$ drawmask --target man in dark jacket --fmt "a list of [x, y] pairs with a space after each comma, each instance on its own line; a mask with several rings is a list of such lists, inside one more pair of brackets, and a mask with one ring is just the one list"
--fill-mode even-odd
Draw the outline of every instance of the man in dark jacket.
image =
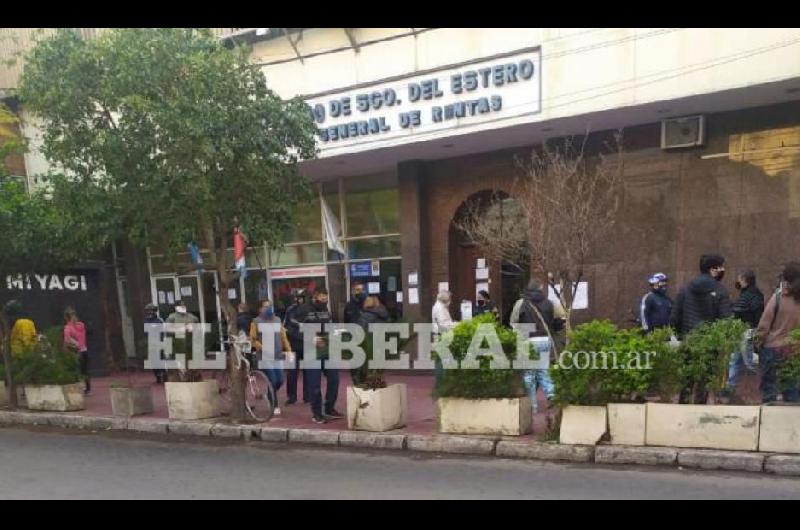
[[[671, 323], [680, 338], [684, 337], [703, 322], [713, 322], [720, 319], [728, 318], [732, 315], [730, 298], [727, 289], [722, 285], [721, 281], [725, 274], [724, 257], [719, 255], [711, 254], [702, 256], [700, 260], [700, 275], [692, 280], [679, 292], [672, 310]], [[696, 386], [697, 394], [691, 397], [693, 402], [705, 403], [707, 399], [707, 392], [702, 383], [689, 380], [681, 393], [680, 402], [687, 403], [690, 398], [691, 389]]]
[[358, 323], [362, 305], [367, 297], [365, 292], [364, 283], [357, 282], [352, 285], [352, 296], [351, 300], [347, 302], [344, 312], [344, 323]]
[[[365, 300], [359, 316], [358, 325], [364, 330], [367, 337], [370, 337], [370, 331], [369, 326], [372, 324], [386, 324], [391, 322], [391, 318], [387, 309], [380, 301], [378, 297], [374, 295], [370, 295]], [[362, 384], [366, 380], [368, 373], [368, 367], [366, 362], [363, 366], [351, 370], [354, 385]]]
[[[764, 309], [764, 296], [756, 284], [756, 274], [752, 271], [747, 271], [737, 276], [736, 287], [740, 292], [738, 299], [733, 303], [732, 310], [733, 315], [747, 324], [752, 330], [757, 327]], [[725, 394], [732, 397], [736, 387], [739, 377], [745, 366], [752, 371], [752, 350], [747, 343], [744, 348], [739, 348], [732, 354], [729, 366], [728, 377]]]
[[702, 322], [711, 322], [732, 316], [730, 297], [727, 290], [721, 282], [725, 274], [724, 259], [721, 255], [702, 255], [700, 262], [700, 270], [701, 274], [689, 282], [679, 293], [673, 306], [671, 318], [671, 324], [680, 337], [684, 337]]
[[[555, 309], [552, 303], [543, 292], [541, 284], [536, 280], [532, 278], [522, 296], [515, 304], [510, 319], [510, 324], [536, 324], [537, 330], [532, 336], [546, 337], [550, 335], [554, 337], [561, 328], [562, 321], [555, 318]], [[537, 387], [541, 387], [549, 402], [555, 397], [555, 388], [547, 370], [538, 369], [536, 370], [526, 370], [523, 375], [526, 388], [529, 395], [534, 413], [538, 411]]]
[[[164, 324], [164, 320], [158, 316], [158, 310], [156, 305], [150, 303], [145, 306], [144, 311], [144, 324]], [[156, 380], [156, 384], [161, 384], [167, 382], [167, 371], [163, 369], [155, 369], [154, 373]]]
[[[320, 324], [323, 329], [315, 337], [316, 358], [321, 359], [322, 369], [308, 369], [304, 371], [304, 384], [308, 386], [308, 392], [311, 403], [312, 419], [313, 423], [326, 423], [326, 419], [335, 419], [345, 417], [335, 409], [338, 394], [339, 382], [339, 375], [338, 370], [326, 366], [328, 359], [329, 338], [324, 330], [325, 325], [332, 323], [332, 317], [328, 305], [328, 292], [324, 289], [319, 289], [314, 292], [312, 302], [305, 304], [298, 309], [293, 320], [298, 324]], [[324, 403], [324, 411], [321, 389], [321, 378], [324, 372], [327, 381], [327, 385]], [[304, 357], [312, 358], [311, 352], [304, 352]]]
[[647, 333], [651, 332], [656, 329], [669, 326], [673, 302], [666, 294], [668, 286], [668, 277], [662, 273], [656, 273], [649, 280], [651, 290], [642, 299], [640, 310], [640, 320], [642, 325], [642, 329]]
[[[293, 302], [286, 310], [283, 323], [292, 349], [295, 353], [295, 368], [287, 370], [286, 374], [287, 386], [287, 400], [285, 404], [288, 406], [297, 402], [297, 386], [299, 374], [303, 373], [299, 368], [299, 363], [303, 353], [303, 339], [298, 325], [295, 319], [295, 316], [300, 307], [305, 303], [307, 295], [305, 289], [294, 289], [292, 292]], [[310, 402], [308, 392], [308, 384], [303, 374], [303, 400], [306, 404]]]

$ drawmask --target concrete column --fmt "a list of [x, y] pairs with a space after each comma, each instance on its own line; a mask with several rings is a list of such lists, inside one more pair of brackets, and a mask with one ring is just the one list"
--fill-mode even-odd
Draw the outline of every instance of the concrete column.
[[[404, 317], [413, 322], [426, 322], [430, 320], [431, 305], [425, 293], [430, 292], [431, 279], [427, 253], [428, 244], [425, 217], [425, 207], [423, 191], [426, 166], [423, 161], [406, 161], [398, 164], [399, 201], [403, 284], [404, 290]], [[412, 305], [408, 304], [408, 292], [411, 287], [408, 283], [408, 274], [417, 271], [419, 282], [417, 286], [420, 304]]]

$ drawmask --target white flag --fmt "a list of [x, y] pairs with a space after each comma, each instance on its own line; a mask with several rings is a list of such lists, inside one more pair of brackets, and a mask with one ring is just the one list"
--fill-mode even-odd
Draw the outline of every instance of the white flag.
[[341, 232], [341, 227], [338, 220], [327, 203], [324, 197], [322, 197], [323, 220], [326, 240], [328, 248], [336, 251], [343, 255], [346, 253], [340, 240]]

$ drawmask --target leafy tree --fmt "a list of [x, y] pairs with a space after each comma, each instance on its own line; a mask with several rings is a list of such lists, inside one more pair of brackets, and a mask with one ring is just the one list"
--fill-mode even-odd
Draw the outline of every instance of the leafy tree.
[[[86, 259], [103, 246], [106, 240], [90, 228], [76, 230], [72, 223], [59, 212], [51, 198], [41, 191], [29, 194], [22, 179], [11, 177], [4, 164], [0, 164], [0, 250], [0, 289], [5, 288], [8, 276], [36, 272], [50, 272]], [[24, 146], [22, 139], [14, 135], [12, 126], [16, 119], [7, 109], [0, 107], [0, 130], [5, 137], [0, 146], [0, 160], [4, 160], [9, 154], [21, 152]], [[5, 365], [11, 367], [10, 348], [10, 325], [9, 316], [4, 307], [0, 314], [0, 345]], [[5, 376], [11, 407], [17, 406], [12, 370], [5, 370]]]
[[[227, 49], [207, 30], [163, 28], [113, 30], [86, 42], [73, 31], [63, 30], [41, 42], [28, 54], [19, 92], [25, 105], [45, 121], [43, 152], [49, 160], [63, 167], [68, 176], [56, 184], [64, 189], [54, 195], [67, 196], [86, 207], [71, 211], [89, 226], [103, 226], [108, 233], [128, 237], [132, 242], [164, 250], [173, 256], [194, 241], [211, 254], [204, 257], [204, 266], [217, 272], [221, 288], [217, 296], [226, 319], [229, 336], [236, 335], [236, 312], [226, 293], [238, 278], [227, 250], [232, 246], [233, 228], [239, 226], [251, 241], [279, 247], [292, 223], [294, 210], [310, 196], [310, 187], [298, 170], [297, 162], [315, 154], [314, 125], [306, 104], [298, 99], [285, 101], [268, 89], [262, 71], [249, 63], [246, 48]], [[235, 420], [244, 417], [243, 373], [229, 355]]]

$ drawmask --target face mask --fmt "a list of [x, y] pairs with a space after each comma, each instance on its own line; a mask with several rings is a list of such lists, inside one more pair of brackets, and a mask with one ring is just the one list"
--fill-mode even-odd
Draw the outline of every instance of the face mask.
[[274, 308], [270, 307], [269, 307], [265, 309], [264, 309], [261, 314], [262, 318], [268, 319], [272, 319], [274, 316]]
[[187, 310], [185, 306], [178, 306], [175, 308], [177, 313], [184, 314], [188, 311]]
[[479, 300], [478, 302], [478, 306], [481, 307], [485, 306], [486, 302], [485, 300]]
[[716, 278], [718, 281], [722, 281], [725, 275], [725, 271], [723, 269], [722, 271], [718, 271], [717, 274]]
[[743, 288], [743, 287], [742, 283], [737, 280], [735, 283], [735, 288], [738, 290], [742, 290]]
[[356, 293], [354, 297], [357, 302], [359, 303], [363, 302], [366, 298], [366, 297], [365, 293], [361, 292], [360, 293]]
[[315, 308], [316, 308], [319, 310], [325, 309], [327, 306], [327, 301], [315, 301], [314, 304]]
[[663, 295], [664, 294], [666, 294], [668, 288], [666, 287], [657, 287], [655, 290], [654, 288], [655, 292], [656, 292]]

